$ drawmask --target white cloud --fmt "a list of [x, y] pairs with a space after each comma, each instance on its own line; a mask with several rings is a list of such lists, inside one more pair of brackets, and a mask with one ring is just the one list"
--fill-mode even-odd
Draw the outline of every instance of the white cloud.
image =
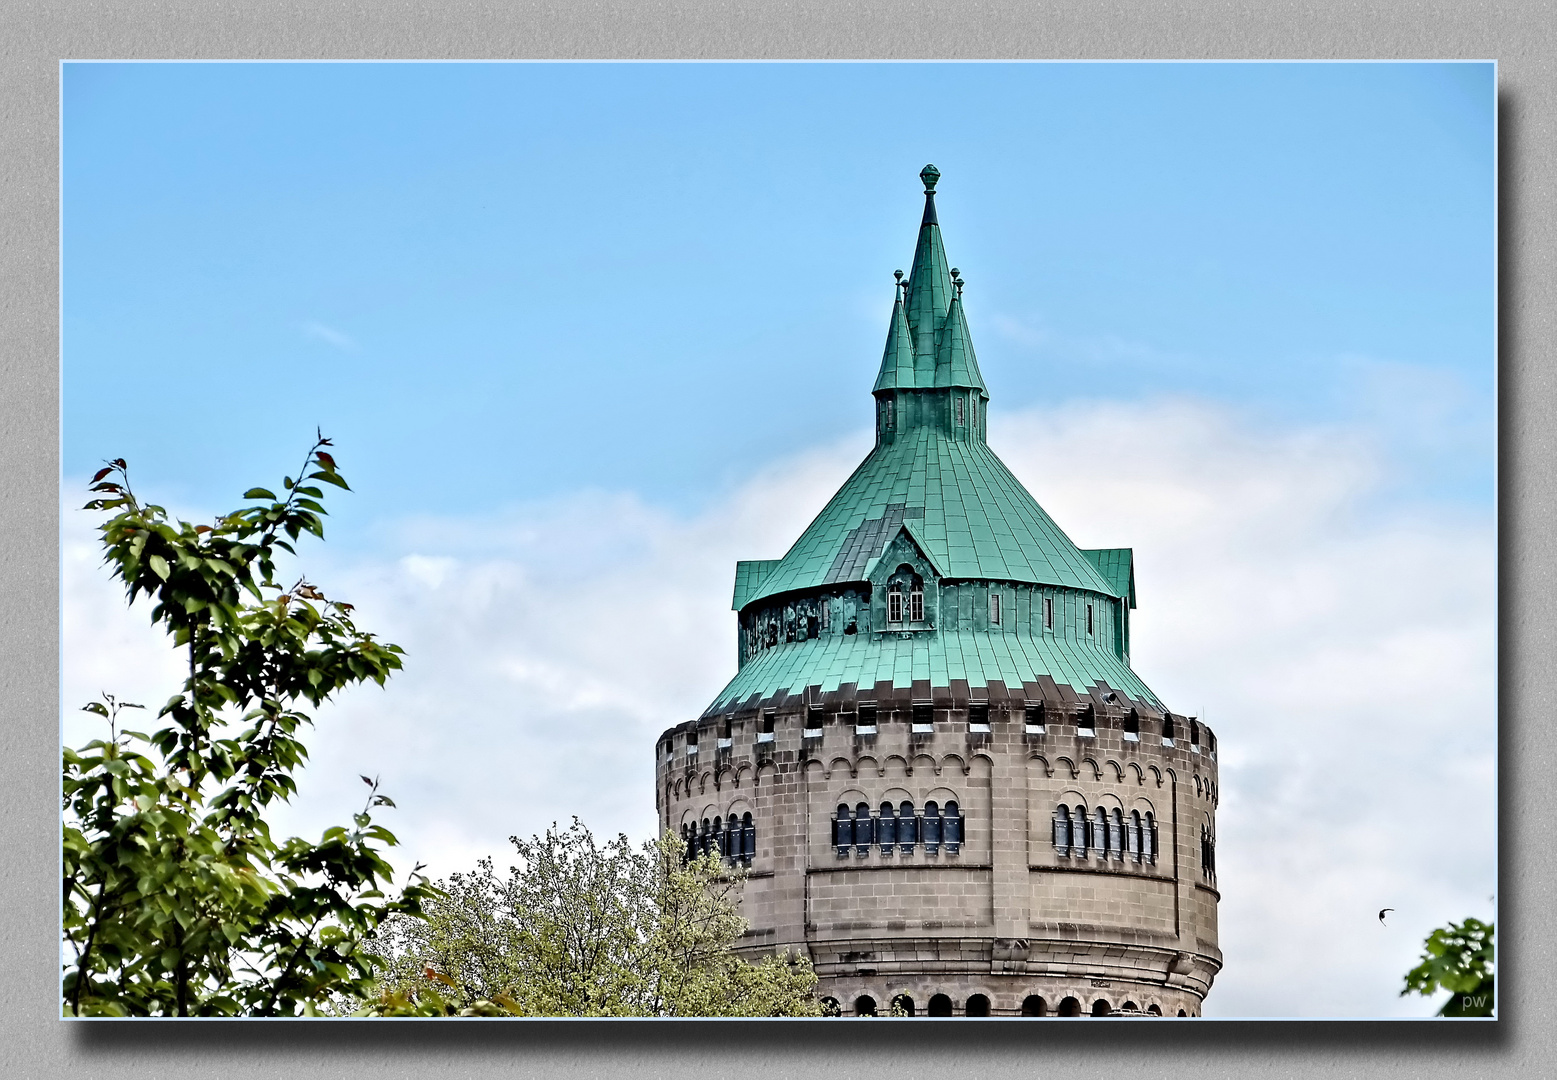
[[[1141, 607], [1134, 623], [1134, 666], [1174, 708], [1204, 716], [1220, 736], [1223, 793], [1218, 854], [1224, 970], [1206, 1007], [1218, 1015], [1423, 1015], [1427, 1004], [1395, 995], [1428, 927], [1470, 913], [1485, 915], [1494, 879], [1493, 543], [1490, 516], [1430, 507], [1375, 507], [1383, 472], [1370, 442], [1348, 430], [1257, 431], [1222, 409], [1182, 400], [1138, 405], [1096, 404], [995, 418], [990, 442], [1080, 545], [1135, 547]], [[379, 774], [400, 807], [386, 819], [412, 856], [441, 873], [505, 851], [507, 837], [577, 813], [598, 831], [653, 831], [652, 745], [661, 729], [698, 714], [734, 671], [734, 619], [728, 608], [735, 559], [779, 556], [864, 455], [863, 435], [777, 465], [694, 518], [681, 518], [622, 494], [588, 493], [483, 518], [406, 520], [386, 542], [393, 555], [374, 561], [326, 544], [303, 559], [320, 585], [357, 603], [361, 623], [408, 648], [407, 668], [384, 689], [359, 688], [322, 714], [301, 796], [278, 825], [310, 833], [344, 818], [360, 799], [357, 773]], [[177, 687], [178, 665], [98, 572], [78, 514], [68, 513], [65, 555], [66, 702], [106, 689], [154, 703]], [[1386, 929], [1375, 916], [1385, 906], [1396, 908]]]
[[305, 336], [322, 341], [343, 352], [357, 352], [360, 348], [357, 342], [345, 333], [315, 321], [308, 321], [303, 324], [302, 328]]

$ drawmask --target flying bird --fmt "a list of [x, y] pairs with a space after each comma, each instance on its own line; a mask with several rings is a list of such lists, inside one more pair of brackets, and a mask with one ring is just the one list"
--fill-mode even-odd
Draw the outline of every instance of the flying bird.
[[1396, 909], [1386, 907], [1379, 911], [1378, 916], [1381, 925], [1387, 925], [1385, 922], [1385, 917], [1387, 913]]

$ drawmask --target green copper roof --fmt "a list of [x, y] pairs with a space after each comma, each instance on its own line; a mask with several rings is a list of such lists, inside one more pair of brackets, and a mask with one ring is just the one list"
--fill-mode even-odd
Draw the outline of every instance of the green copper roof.
[[965, 679], [970, 687], [983, 687], [993, 680], [1002, 680], [1008, 688], [1018, 688], [1042, 674], [1083, 692], [1102, 682], [1136, 700], [1161, 708], [1161, 703], [1122, 659], [1109, 650], [1062, 637], [970, 631], [943, 632], [904, 639], [892, 634], [832, 635], [806, 641], [781, 644], [752, 657], [705, 711], [710, 713], [741, 704], [756, 695], [763, 699], [784, 693], [798, 694], [815, 685], [827, 694], [847, 682], [866, 689], [883, 680], [905, 688], [917, 680], [928, 680], [933, 687], [947, 687], [952, 680]]
[[1083, 553], [1110, 584], [1116, 596], [1126, 597], [1130, 608], [1137, 608], [1133, 567], [1133, 551], [1129, 548], [1112, 548], [1108, 549], [1083, 549]]
[[[864, 689], [885, 681], [901, 687], [926, 679], [935, 688], [963, 679], [974, 688], [998, 679], [1013, 689], [1046, 677], [1083, 692], [1102, 683], [1136, 700], [1161, 705], [1129, 667], [1128, 609], [1135, 607], [1133, 556], [1129, 547], [1080, 551], [985, 443], [981, 401], [987, 398], [962, 303], [960, 274], [949, 269], [934, 202], [939, 171], [929, 165], [921, 174], [927, 196], [910, 277], [899, 285], [874, 393], [878, 420], [876, 446], [781, 559], [739, 562], [732, 604], [743, 616], [740, 670], [709, 711], [819, 686], [826, 693], [850, 683]], [[894, 561], [906, 555], [904, 533], [924, 559], [926, 613], [941, 596], [964, 606], [908, 633], [886, 623], [880, 561], [890, 549]], [[1012, 616], [998, 619], [987, 582], [1075, 591], [1045, 598], [1018, 588], [1010, 591]], [[967, 596], [981, 596], [992, 614], [966, 617]], [[849, 619], [864, 602], [870, 617], [857, 633]], [[1093, 634], [1093, 615], [1100, 604], [1103, 631]]]
[[960, 441], [931, 426], [918, 426], [888, 443], [878, 444], [786, 554], [745, 597], [747, 604], [781, 593], [864, 580], [866, 568], [907, 518], [913, 521], [916, 536], [928, 556], [952, 579], [988, 579], [1079, 588], [1113, 596], [1121, 595], [1052, 520], [1002, 462], [982, 441]]

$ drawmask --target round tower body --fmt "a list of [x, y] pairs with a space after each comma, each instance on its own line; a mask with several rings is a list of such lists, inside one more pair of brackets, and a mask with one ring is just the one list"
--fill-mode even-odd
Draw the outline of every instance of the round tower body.
[[1216, 741], [1197, 719], [1172, 713], [1129, 668], [1129, 622], [1136, 594], [1131, 550], [1077, 548], [984, 443], [987, 399], [961, 306], [962, 281], [947, 267], [932, 193], [938, 173], [926, 168], [926, 209], [911, 276], [901, 286], [876, 387], [877, 446], [782, 559], [737, 564], [738, 672], [703, 714], [662, 734], [656, 750], [660, 826], [746, 870], [741, 911], [751, 926], [739, 948], [751, 957], [787, 950], [811, 957], [828, 1010], [840, 1013], [981, 1016], [1197, 1015], [1222, 961], [1217, 941], [1215, 858]]

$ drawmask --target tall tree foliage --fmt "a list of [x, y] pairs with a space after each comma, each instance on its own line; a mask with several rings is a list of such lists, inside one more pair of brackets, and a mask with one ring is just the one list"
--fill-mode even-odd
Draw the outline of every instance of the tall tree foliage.
[[512, 837], [520, 862], [502, 877], [487, 858], [476, 871], [442, 880], [422, 919], [395, 918], [380, 926], [378, 950], [387, 957], [381, 996], [366, 1003], [364, 1012], [451, 1012], [583, 1016], [819, 1016], [811, 962], [785, 953], [746, 963], [731, 950], [748, 926], [736, 910], [744, 876], [713, 854], [686, 861], [680, 839], [672, 836], [635, 848], [624, 835], [602, 846], [576, 818], [570, 827], [526, 840]]
[[294, 773], [308, 756], [300, 735], [315, 709], [343, 688], [369, 681], [380, 684], [401, 665], [402, 650], [355, 626], [350, 604], [330, 599], [304, 579], [286, 588], [276, 580], [276, 559], [305, 533], [323, 538], [324, 484], [348, 490], [321, 435], [296, 479], [283, 480], [284, 497], [258, 487], [244, 493], [245, 505], [205, 526], [171, 518], [161, 506], [141, 504], [131, 491], [125, 462], [118, 459], [95, 475], [88, 509], [113, 512], [100, 529], [107, 567], [124, 584], [130, 604], [143, 595], [152, 602], [150, 617], [188, 657], [185, 683], [156, 713], [160, 729], [150, 735], [122, 727], [124, 709], [141, 708], [109, 697], [85, 707], [106, 721], [108, 736], [63, 754], [63, 1007], [74, 1015], [291, 1015], [310, 1011], [336, 993], [371, 993], [373, 964], [361, 943], [386, 917], [418, 912], [428, 891], [417, 874], [391, 899], [392, 869], [381, 853], [396, 841], [371, 815], [392, 804], [369, 778], [367, 800], [350, 827], [330, 827], [318, 841], [273, 838], [264, 817], [267, 806], [296, 792]]
[[1421, 963], [1406, 974], [1402, 996], [1413, 992], [1430, 997], [1441, 989], [1450, 991], [1451, 996], [1440, 1009], [1438, 1015], [1449, 1017], [1489, 1017], [1493, 1015], [1495, 983], [1494, 970], [1494, 925], [1471, 917], [1458, 924], [1454, 923], [1432, 930], [1425, 942]]

